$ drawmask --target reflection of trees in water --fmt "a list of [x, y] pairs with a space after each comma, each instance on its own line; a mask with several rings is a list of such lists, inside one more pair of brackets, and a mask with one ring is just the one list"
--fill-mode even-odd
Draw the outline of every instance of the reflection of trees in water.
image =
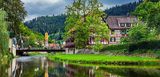
[[66, 73], [67, 77], [95, 77], [94, 70], [94, 68], [90, 67], [82, 67], [75, 65], [66, 65]]
[[31, 62], [25, 63], [23, 63], [19, 62], [21, 63], [17, 63], [18, 68], [16, 70], [16, 77], [20, 77], [18, 76], [25, 77], [34, 77], [35, 75], [36, 64], [30, 63]]
[[30, 61], [26, 62], [28, 61], [24, 62], [22, 62], [16, 61], [16, 69], [13, 70], [15, 71], [11, 74], [14, 75], [13, 73], [15, 73], [15, 77], [42, 77], [40, 76], [44, 77], [44, 66], [46, 61], [41, 61], [45, 59], [41, 58], [38, 58], [40, 59], [34, 59]]
[[[127, 77], [160, 77], [160, 69], [151, 69], [133, 68], [128, 69], [126, 68], [108, 68], [90, 67], [85, 67], [77, 65], [73, 65], [62, 63], [48, 61], [47, 59], [43, 58], [37, 58], [39, 59], [34, 59], [30, 61], [26, 62], [20, 62], [15, 60], [15, 65], [13, 61], [10, 66], [10, 69], [7, 68], [9, 68], [9, 64], [4, 65], [0, 64], [0, 77], [8, 77], [8, 73], [6, 71], [10, 70], [12, 71], [12, 73], [11, 77], [44, 77], [46, 73], [47, 75], [45, 76], [54, 77], [118, 77], [122, 76]], [[11, 70], [13, 70], [14, 68], [14, 71]]]
[[160, 77], [160, 70], [158, 69], [151, 69], [147, 68], [149, 69], [141, 68], [100, 68], [100, 69], [113, 74], [127, 77]]
[[49, 72], [49, 77], [67, 77], [65, 75], [65, 71], [66, 71], [64, 67], [63, 69], [63, 65], [60, 63], [54, 63], [51, 65], [49, 65], [49, 70], [48, 68]]
[[[76, 65], [64, 65], [66, 66], [62, 69], [65, 69], [65, 73], [65, 77], [121, 77], [121, 76], [128, 77], [160, 77], [160, 69], [153, 69], [145, 68], [147, 69], [143, 68], [104, 68], [88, 67], [84, 67]], [[63, 71], [56, 72], [59, 74], [64, 74], [64, 73], [61, 72]], [[64, 76], [55, 76], [58, 77], [64, 77]], [[62, 66], [63, 65], [59, 66], [62, 67]], [[57, 69], [58, 71], [58, 68]]]

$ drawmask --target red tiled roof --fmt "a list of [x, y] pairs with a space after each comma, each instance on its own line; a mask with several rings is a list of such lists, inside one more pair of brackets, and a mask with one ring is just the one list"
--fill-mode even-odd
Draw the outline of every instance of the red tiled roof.
[[133, 16], [109, 16], [106, 20], [107, 23], [110, 29], [127, 29], [124, 27], [120, 27], [119, 24], [122, 23], [137, 23], [138, 21], [139, 20], [135, 17]]

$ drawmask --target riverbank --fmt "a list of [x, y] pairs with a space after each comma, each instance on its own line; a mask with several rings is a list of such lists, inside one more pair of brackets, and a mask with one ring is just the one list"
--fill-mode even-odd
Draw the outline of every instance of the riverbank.
[[44, 55], [47, 56], [50, 60], [55, 61], [69, 62], [71, 63], [86, 64], [98, 64], [113, 65], [160, 65], [160, 59], [152, 58], [144, 57], [128, 56], [113, 56], [98, 54], [55, 54], [57, 55], [47, 54], [49, 55]]

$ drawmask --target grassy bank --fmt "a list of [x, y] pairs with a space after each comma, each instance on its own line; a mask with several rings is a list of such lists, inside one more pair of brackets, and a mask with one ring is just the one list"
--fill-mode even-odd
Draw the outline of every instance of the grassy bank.
[[62, 54], [53, 55], [50, 54], [46, 56], [51, 60], [58, 61], [62, 61], [74, 63], [85, 64], [98, 64], [113, 65], [160, 65], [160, 61], [159, 59], [151, 58], [143, 57], [127, 56], [112, 56], [96, 54], [71, 54], [73, 55], [65, 54], [64, 55]]

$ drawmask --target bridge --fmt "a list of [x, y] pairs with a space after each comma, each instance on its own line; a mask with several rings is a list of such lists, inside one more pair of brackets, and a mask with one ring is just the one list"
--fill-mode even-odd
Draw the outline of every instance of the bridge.
[[17, 55], [23, 55], [26, 51], [26, 53], [29, 52], [45, 52], [49, 53], [56, 52], [65, 52], [65, 49], [17, 49], [16, 52]]

